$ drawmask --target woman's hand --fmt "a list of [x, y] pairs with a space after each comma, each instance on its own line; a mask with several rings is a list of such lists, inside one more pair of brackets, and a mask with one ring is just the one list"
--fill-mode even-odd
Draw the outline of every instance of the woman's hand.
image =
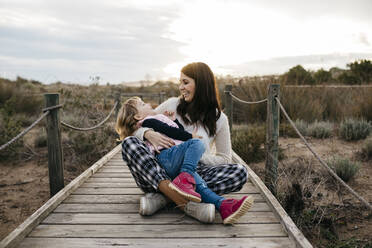
[[149, 130], [145, 132], [144, 136], [153, 146], [156, 152], [159, 153], [158, 146], [164, 147], [165, 148], [169, 148], [175, 145], [174, 141], [168, 137], [158, 132], [151, 130]]

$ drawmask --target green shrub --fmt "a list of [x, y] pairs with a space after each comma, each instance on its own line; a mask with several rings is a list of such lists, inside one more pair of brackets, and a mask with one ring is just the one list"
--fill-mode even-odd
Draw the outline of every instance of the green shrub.
[[364, 159], [368, 160], [372, 159], [372, 137], [369, 137], [364, 143], [361, 150], [361, 153]]
[[232, 147], [235, 152], [247, 163], [254, 162], [258, 162], [264, 160], [265, 156], [265, 151], [263, 147], [265, 140], [265, 126], [245, 126], [237, 129], [233, 129], [231, 135], [232, 143]]
[[368, 136], [372, 128], [370, 123], [364, 120], [347, 119], [341, 123], [340, 128], [340, 134], [343, 139], [349, 141], [364, 139]]
[[[280, 124], [280, 136], [284, 136], [298, 138], [298, 135], [292, 125], [288, 123], [284, 123]], [[294, 123], [296, 127], [303, 136], [306, 136], [308, 133], [308, 123], [305, 122], [305, 121], [298, 119], [294, 122]]]
[[360, 167], [360, 164], [356, 162], [353, 162], [346, 158], [338, 157], [334, 157], [332, 160], [328, 161], [328, 165], [332, 168], [339, 177], [346, 182], [347, 182], [352, 178], [353, 178], [358, 171]]
[[[8, 142], [17, 135], [23, 130], [22, 127], [21, 123], [14, 118], [12, 118], [4, 111], [0, 111], [0, 145], [2, 145]], [[20, 151], [23, 147], [23, 138], [19, 138], [19, 139], [8, 146], [4, 149], [0, 151], [0, 160], [14, 159], [19, 153]]]
[[308, 135], [308, 128], [309, 124], [306, 122], [302, 120], [298, 119], [295, 121], [295, 125], [299, 132], [304, 136]]
[[316, 121], [315, 122], [309, 125], [308, 128], [308, 132], [307, 130], [308, 135], [313, 137], [316, 138], [322, 139], [331, 137], [333, 132], [333, 124], [329, 122], [319, 121], [321, 122]]
[[86, 165], [88, 166], [95, 162], [109, 152], [116, 144], [116, 140], [117, 136], [113, 126], [106, 124], [103, 127], [95, 129], [91, 131], [80, 131], [70, 130], [69, 135], [69, 141], [68, 141], [71, 154], [74, 154], [71, 162], [76, 165]]

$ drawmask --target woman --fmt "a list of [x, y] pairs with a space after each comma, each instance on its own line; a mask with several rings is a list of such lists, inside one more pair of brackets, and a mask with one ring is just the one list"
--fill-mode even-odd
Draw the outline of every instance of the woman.
[[[231, 144], [228, 120], [225, 114], [221, 112], [218, 93], [213, 73], [206, 64], [200, 62], [189, 64], [182, 68], [179, 88], [181, 96], [177, 98], [170, 98], [155, 109], [158, 114], [167, 111], [176, 113], [176, 117], [188, 132], [192, 133], [196, 131], [197, 135], [202, 137], [206, 149], [197, 168], [197, 172], [212, 191], [219, 195], [239, 191], [247, 180], [247, 171], [245, 167], [239, 164], [231, 164]], [[159, 146], [170, 148], [174, 143], [171, 139], [150, 129], [141, 128], [136, 131], [136, 137], [127, 137], [122, 144], [122, 152], [124, 161], [126, 161], [137, 184], [144, 192], [161, 192], [173, 201], [185, 211], [198, 219], [203, 218], [203, 214], [210, 216], [211, 207], [207, 215], [205, 208], [201, 211], [192, 209], [189, 202], [181, 196], [174, 193], [168, 186], [170, 182], [168, 175], [155, 158], [146, 147], [143, 140], [149, 141], [155, 148]], [[141, 199], [142, 214], [151, 214], [159, 208], [163, 207], [166, 201], [158, 194], [150, 194]], [[235, 200], [229, 203], [227, 215], [241, 214], [242, 201]], [[215, 145], [216, 150], [215, 154], [212, 153], [212, 145]]]

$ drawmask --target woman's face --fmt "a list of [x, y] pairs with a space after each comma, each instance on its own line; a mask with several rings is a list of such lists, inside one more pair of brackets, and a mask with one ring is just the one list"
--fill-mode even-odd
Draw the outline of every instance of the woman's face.
[[183, 73], [181, 72], [179, 89], [182, 96], [186, 102], [191, 102], [193, 99], [195, 92], [195, 80], [187, 76]]

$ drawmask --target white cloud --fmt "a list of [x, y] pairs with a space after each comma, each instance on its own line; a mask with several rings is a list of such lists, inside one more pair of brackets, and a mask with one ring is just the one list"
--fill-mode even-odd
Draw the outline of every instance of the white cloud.
[[[0, 75], [18, 75], [43, 81], [57, 79], [62, 81], [89, 80], [89, 76], [100, 76], [103, 82], [109, 81], [114, 83], [124, 81], [141, 80], [148, 74], [153, 78], [177, 76], [181, 67], [192, 61], [203, 61], [209, 64], [216, 73], [229, 73], [242, 74], [249, 73], [262, 74], [270, 71], [279, 72], [297, 60], [313, 67], [330, 65], [336, 61], [344, 63], [346, 57], [341, 54], [371, 54], [372, 22], [368, 9], [372, 8], [372, 1], [356, 0], [352, 2], [344, 0], [298, 2], [293, 0], [274, 1], [270, 0], [250, 1], [237, 0], [229, 1], [220, 0], [186, 1], [163, 0], [159, 1], [145, 0], [67, 1], [39, 0], [0, 0]], [[307, 63], [303, 58], [309, 56], [317, 56], [324, 53], [323, 59]], [[288, 57], [293, 58], [289, 64], [285, 62]]]

